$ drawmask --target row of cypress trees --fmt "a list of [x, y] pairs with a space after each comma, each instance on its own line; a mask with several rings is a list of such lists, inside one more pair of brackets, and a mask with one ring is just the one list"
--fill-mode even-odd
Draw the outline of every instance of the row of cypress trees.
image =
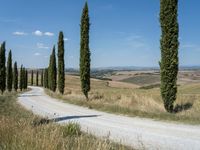
[[[36, 86], [41, 86], [45, 88], [47, 88], [54, 92], [58, 89], [58, 91], [62, 94], [64, 93], [65, 83], [65, 71], [64, 54], [65, 50], [64, 49], [64, 36], [62, 30], [59, 34], [58, 43], [58, 52], [57, 56], [58, 60], [58, 64], [57, 66], [56, 55], [56, 51], [55, 44], [53, 47], [49, 62], [48, 68], [43, 69], [39, 72], [37, 69], [36, 76]], [[31, 74], [31, 85], [35, 84], [34, 83], [34, 72], [32, 69]], [[41, 80], [39, 85], [39, 73], [40, 74], [40, 78]]]
[[[64, 46], [64, 36], [62, 30], [59, 34], [58, 41], [58, 50], [57, 55], [58, 61], [56, 61], [56, 49], [54, 45], [51, 53], [48, 67], [41, 71], [41, 82], [40, 86], [42, 86], [49, 89], [54, 92], [58, 89], [58, 91], [62, 94], [64, 93], [65, 85], [65, 70], [64, 55], [65, 51]], [[90, 27], [89, 16], [89, 11], [87, 2], [86, 2], [82, 12], [81, 22], [80, 37], [81, 37], [80, 42], [80, 73], [81, 87], [82, 91], [88, 101], [88, 93], [90, 90], [90, 59], [89, 38], [89, 31]], [[36, 86], [39, 86], [38, 82], [39, 74], [37, 70], [36, 77]], [[32, 70], [31, 77], [31, 85], [33, 85], [34, 75], [33, 71]], [[58, 64], [55, 63], [58, 62]]]
[[16, 92], [17, 91], [19, 87], [22, 92], [23, 89], [27, 89], [28, 85], [28, 71], [22, 66], [21, 65], [20, 74], [20, 82], [18, 82], [18, 73], [17, 62], [14, 63], [14, 68], [12, 68], [12, 51], [10, 50], [8, 54], [7, 64], [7, 68], [6, 65], [6, 44], [7, 43], [3, 42], [0, 47], [0, 88], [2, 95], [6, 89], [10, 92], [11, 92], [13, 88]]
[[[161, 59], [160, 63], [161, 77], [161, 94], [164, 104], [165, 109], [169, 112], [173, 112], [174, 106], [174, 101], [176, 100], [177, 88], [178, 61], [178, 51], [179, 43], [178, 39], [179, 35], [179, 27], [177, 18], [178, 14], [178, 0], [160, 0], [160, 11], [161, 37], [160, 43], [161, 47]], [[55, 45], [53, 48], [52, 53], [50, 57], [49, 65], [41, 74], [41, 85], [55, 92], [58, 84], [58, 89], [61, 94], [65, 93], [64, 92], [65, 84], [65, 76], [64, 53], [64, 39], [63, 32], [60, 32], [58, 42], [58, 71], [57, 68], [56, 62]], [[89, 34], [90, 24], [88, 4], [86, 2], [82, 12], [81, 22], [80, 37], [80, 75], [81, 85], [82, 91], [88, 101], [88, 93], [90, 90], [90, 61]], [[6, 70], [5, 61], [6, 63], [5, 52], [5, 43], [4, 41], [0, 48], [0, 89], [2, 93], [6, 90], [6, 84], [7, 86], [7, 90], [11, 91], [13, 87], [16, 91], [18, 88], [18, 71], [16, 61], [14, 64], [14, 73], [12, 70], [12, 55], [11, 50], [8, 55], [7, 68], [7, 72]], [[27, 88], [28, 80], [28, 73], [26, 69], [21, 66], [20, 75], [20, 90]], [[38, 79], [39, 73], [37, 70], [36, 77], [36, 84], [38, 87]], [[33, 85], [33, 70], [31, 76], [31, 85]], [[7, 75], [7, 80], [5, 79]]]

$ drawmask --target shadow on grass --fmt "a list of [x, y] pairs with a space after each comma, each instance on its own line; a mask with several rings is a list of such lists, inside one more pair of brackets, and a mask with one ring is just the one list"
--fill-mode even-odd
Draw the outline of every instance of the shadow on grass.
[[192, 108], [193, 104], [189, 102], [188, 102], [184, 104], [177, 104], [174, 108], [174, 113], [178, 113], [183, 111], [188, 110], [191, 108]]
[[97, 117], [101, 115], [83, 115], [81, 116], [69, 116], [61, 117], [50, 119], [45, 118], [39, 119], [35, 119], [32, 124], [34, 126], [38, 126], [48, 124], [54, 122], [58, 122], [68, 120], [75, 119], [86, 118]]

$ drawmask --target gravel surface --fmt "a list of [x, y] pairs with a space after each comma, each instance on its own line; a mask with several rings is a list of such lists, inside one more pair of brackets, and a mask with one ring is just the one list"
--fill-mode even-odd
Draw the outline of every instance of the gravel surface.
[[76, 122], [80, 124], [83, 131], [88, 132], [96, 136], [101, 137], [105, 137], [116, 142], [120, 142], [123, 144], [139, 149], [146, 149], [181, 150], [200, 150], [200, 126], [187, 125], [171, 123], [156, 121], [149, 119], [143, 119], [136, 117], [128, 117], [106, 113], [70, 104], [65, 103], [61, 101], [50, 97], [45, 94], [43, 89], [38, 87], [30, 87], [32, 90], [23, 94], [19, 95], [18, 100], [19, 103], [29, 110], [31, 110], [36, 114], [53, 119], [55, 119], [59, 123]]

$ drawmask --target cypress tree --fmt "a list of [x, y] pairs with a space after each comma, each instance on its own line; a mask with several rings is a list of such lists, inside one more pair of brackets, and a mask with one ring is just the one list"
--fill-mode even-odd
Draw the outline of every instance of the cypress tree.
[[89, 14], [88, 5], [86, 1], [84, 8], [83, 9], [81, 21], [81, 34], [80, 51], [80, 73], [81, 85], [82, 91], [88, 101], [88, 93], [90, 90], [90, 57], [89, 40], [89, 28], [90, 30]]
[[23, 86], [23, 79], [24, 81], [23, 76], [23, 65], [21, 65], [20, 72], [20, 82], [19, 87], [22, 92]]
[[26, 82], [25, 86], [25, 89], [29, 88], [28, 87], [28, 71], [26, 69], [25, 74], [25, 79], [26, 77], [25, 84]]
[[44, 83], [43, 78], [43, 71], [42, 69], [41, 76], [41, 85], [43, 88], [43, 81]]
[[22, 77], [23, 75], [22, 82], [22, 88], [25, 89], [26, 89], [26, 71], [25, 67], [23, 67], [22, 72]]
[[65, 70], [64, 55], [64, 36], [62, 30], [59, 34], [58, 45], [58, 89], [61, 94], [65, 93], [64, 92], [65, 84]]
[[37, 69], [36, 76], [36, 86], [38, 86], [38, 82], [39, 78], [38, 80], [39, 74], [38, 70]]
[[44, 74], [44, 87], [47, 88], [48, 88], [48, 68], [46, 68]]
[[7, 65], [7, 89], [10, 93], [12, 91], [13, 77], [12, 62], [12, 53], [10, 49], [8, 56]]
[[52, 66], [52, 55], [50, 55], [49, 65], [48, 70], [48, 87], [51, 91], [52, 87], [52, 76], [50, 75], [52, 75], [51, 71], [52, 73], [51, 68], [52, 70], [51, 64]]
[[49, 79], [51, 83], [50, 89], [54, 92], [56, 91], [57, 83], [57, 73], [56, 60], [55, 51], [55, 47], [54, 45], [53, 50], [51, 55], [50, 64], [50, 69], [49, 67], [50, 71], [50, 79]]
[[34, 74], [32, 69], [31, 74], [31, 84], [33, 87], [33, 82]]
[[161, 95], [164, 102], [164, 106], [167, 112], [173, 112], [173, 106], [174, 102], [176, 99], [177, 88], [177, 84], [178, 64], [178, 51], [179, 43], [178, 39], [179, 35], [179, 27], [177, 18], [178, 14], [178, 0], [160, 0], [160, 19], [161, 29], [162, 33], [160, 42], [161, 46], [161, 60], [160, 64], [161, 76]]
[[17, 62], [15, 62], [14, 65], [13, 79], [14, 90], [17, 91], [18, 89], [18, 73]]
[[5, 90], [6, 88], [6, 69], [5, 64], [6, 60], [5, 53], [6, 49], [5, 48], [6, 43], [4, 41], [2, 45], [1, 43], [0, 52], [0, 88], [2, 95]]

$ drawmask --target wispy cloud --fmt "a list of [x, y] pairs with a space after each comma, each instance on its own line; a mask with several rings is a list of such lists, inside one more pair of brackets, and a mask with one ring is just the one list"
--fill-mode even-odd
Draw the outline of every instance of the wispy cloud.
[[129, 47], [136, 48], [147, 48], [148, 46], [144, 39], [143, 40], [142, 36], [138, 35], [130, 35], [132, 36], [127, 36], [129, 37], [125, 38], [125, 42]]
[[33, 54], [35, 55], [33, 56], [40, 56], [42, 54], [37, 52]]
[[54, 33], [49, 32], [45, 32], [44, 35], [49, 36], [54, 36]]
[[27, 33], [23, 32], [22, 32], [17, 31], [12, 33], [13, 35], [22, 36], [27, 35]]
[[42, 49], [49, 49], [49, 47], [44, 45], [43, 43], [37, 43], [36, 46], [37, 44], [37, 48]]
[[50, 32], [43, 32], [39, 30], [35, 30], [37, 31], [33, 32], [33, 35], [38, 36], [54, 36], [54, 33]]
[[184, 44], [180, 47], [183, 48], [196, 48], [198, 46], [194, 44]]

